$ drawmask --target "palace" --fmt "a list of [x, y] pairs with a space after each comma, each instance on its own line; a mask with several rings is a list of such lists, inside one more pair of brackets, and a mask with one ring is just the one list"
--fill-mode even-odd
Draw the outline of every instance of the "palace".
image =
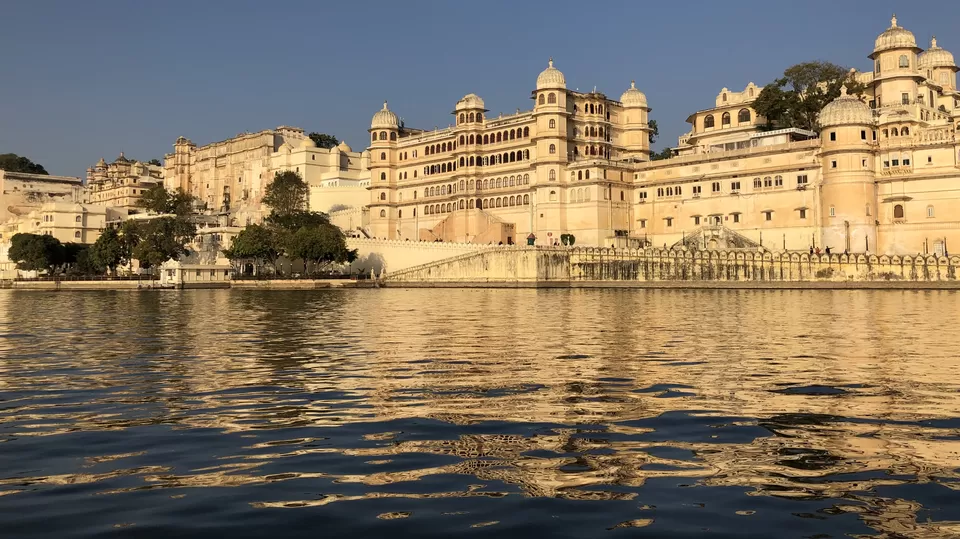
[[163, 171], [161, 167], [127, 159], [122, 152], [114, 162], [107, 164], [103, 158], [94, 166], [87, 169], [86, 187], [91, 203], [105, 206], [125, 208], [129, 210], [135, 210], [142, 194], [153, 186], [163, 184]]
[[633, 84], [616, 101], [597, 91], [584, 93], [567, 89], [564, 75], [551, 63], [536, 79], [533, 110], [490, 118], [481, 98], [470, 93], [455, 104], [453, 127], [428, 132], [404, 127], [386, 105], [373, 116], [370, 128], [369, 231], [375, 238], [512, 243], [535, 237], [536, 244], [554, 244], [562, 234], [573, 234], [578, 245], [657, 246], [799, 250], [828, 247], [838, 251], [900, 254], [945, 253], [950, 245], [960, 246], [960, 103], [954, 58], [934, 40], [926, 51], [918, 47], [914, 35], [892, 19], [891, 26], [877, 37], [871, 55], [873, 70], [850, 75], [868, 87], [861, 98], [844, 93], [820, 112], [820, 133], [790, 128], [765, 132], [766, 121], [750, 107], [762, 89], [751, 82], [740, 92], [721, 89], [714, 107], [696, 112], [687, 119], [692, 129], [680, 138], [672, 159], [650, 161], [647, 97]]

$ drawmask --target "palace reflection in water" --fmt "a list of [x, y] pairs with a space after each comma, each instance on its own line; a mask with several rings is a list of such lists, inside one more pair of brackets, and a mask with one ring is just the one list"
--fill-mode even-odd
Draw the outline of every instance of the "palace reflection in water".
[[146, 293], [0, 293], [0, 522], [16, 535], [205, 535], [211, 528], [246, 537], [283, 525], [287, 536], [315, 535], [315, 525], [336, 533], [451, 536], [470, 531], [500, 536], [543, 535], [586, 537], [628, 526], [661, 538], [710, 531], [721, 536], [874, 536], [941, 537], [960, 533], [960, 367], [956, 359], [960, 341], [951, 325], [960, 309], [960, 295], [950, 292], [838, 291], [390, 290], [292, 292], [193, 291]]

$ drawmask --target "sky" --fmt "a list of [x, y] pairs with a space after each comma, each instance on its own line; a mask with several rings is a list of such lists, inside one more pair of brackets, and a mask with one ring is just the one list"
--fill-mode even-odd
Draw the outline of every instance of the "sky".
[[740, 91], [749, 83], [767, 84], [794, 63], [825, 60], [866, 71], [875, 37], [889, 26], [893, 12], [925, 48], [933, 35], [960, 58], [960, 2], [940, 2], [934, 12], [910, 1], [820, 1], [654, 2], [510, 1], [349, 1], [345, 2], [224, 0], [143, 2], [127, 0], [7, 0], [0, 43], [0, 152], [25, 155], [54, 174], [85, 177], [85, 170], [101, 157], [111, 161], [122, 151], [129, 159], [162, 159], [181, 134], [199, 145], [283, 125], [332, 134], [359, 150], [366, 147], [368, 122], [384, 101], [411, 127], [430, 129], [450, 125], [454, 104], [468, 92], [481, 95], [492, 115], [531, 109], [530, 94], [549, 57], [564, 74], [569, 89], [598, 90], [617, 100], [633, 79], [646, 96], [662, 133], [654, 148], [676, 145], [677, 137], [688, 130], [688, 114], [711, 106], [722, 87]]

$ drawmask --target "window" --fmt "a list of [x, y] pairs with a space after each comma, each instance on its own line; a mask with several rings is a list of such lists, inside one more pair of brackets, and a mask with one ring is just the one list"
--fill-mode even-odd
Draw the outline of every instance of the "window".
[[713, 115], [707, 115], [704, 119], [704, 127], [705, 129], [714, 128], [715, 126], [715, 120]]
[[735, 214], [732, 214], [734, 224], [735, 223], [739, 223], [740, 221], [740, 214], [738, 213], [733, 213]]
[[556, 122], [554, 119], [550, 119], [548, 123], [548, 127], [551, 129], [557, 128], [556, 127]]
[[929, 218], [933, 218], [934, 216], [934, 208], [932, 205], [927, 207], [927, 217]]
[[549, 93], [547, 99], [547, 103], [550, 104], [555, 104], [557, 101], [556, 94], [554, 93]]
[[385, 201], [386, 199], [386, 193], [382, 192], [380, 194], [380, 200]]
[[79, 231], [75, 231], [75, 238], [80, 238], [81, 236], [81, 232]]
[[556, 179], [556, 172], [555, 170], [551, 169], [548, 174], [548, 177], [549, 181], [555, 181]]
[[556, 191], [550, 191], [549, 194], [549, 201], [553, 202], [557, 201], [557, 195]]
[[386, 216], [386, 210], [382, 209], [381, 211], [380, 209], [380, 216], [381, 218], [385, 218]]
[[713, 193], [717, 193], [721, 191], [721, 186], [720, 182], [713, 182], [712, 185], [712, 191]]
[[861, 130], [861, 140], [867, 140], [866, 132], [865, 130]]
[[[738, 114], [738, 123], [749, 123], [751, 120], [751, 115], [749, 109], [741, 109]], [[752, 88], [751, 91], [752, 93]]]
[[644, 219], [640, 219], [639, 222], [639, 227], [642, 229], [646, 228], [646, 220]]
[[753, 179], [753, 187], [756, 189], [760, 189], [762, 186], [762, 182], [761, 178], [758, 177]]
[[386, 160], [386, 156], [385, 152], [381, 152], [380, 156], [380, 160]]
[[385, 172], [381, 172], [380, 179], [383, 180], [381, 181], [386, 180], [386, 174]]
[[641, 202], [645, 202], [647, 198], [647, 192], [645, 191], [640, 191], [638, 197], [639, 195], [639, 199]]
[[836, 215], [836, 210], [834, 206], [830, 206], [829, 211], [829, 216], [831, 217], [835, 217]]
[[75, 218], [75, 222], [79, 223], [80, 222], [82, 221], [82, 217], [79, 215], [78, 214]]
[[806, 219], [806, 210], [805, 208], [801, 208], [800, 210], [799, 208], [799, 218], [802, 219]]
[[899, 166], [900, 162], [898, 158], [894, 157], [893, 159], [892, 157], [892, 163], [891, 163], [893, 167]]
[[665, 219], [666, 223], [666, 227], [672, 227], [673, 218], [669, 217]]
[[830, 141], [836, 141], [836, 132], [830, 132]]
[[777, 187], [782, 187], [783, 185], [783, 177], [779, 175], [778, 175], [774, 177], [774, 186]]
[[540, 105], [544, 105], [545, 103], [545, 96], [544, 94], [540, 94], [540, 95], [538, 98], [538, 104]]
[[901, 55], [899, 58], [899, 67], [902, 68], [908, 68], [909, 66], [909, 60], [907, 56], [908, 55]]
[[700, 216], [693, 216], [694, 224], [695, 225], [700, 225]]
[[736, 192], [740, 191], [741, 185], [740, 181], [734, 181], [730, 183], [731, 187], [731, 191]]
[[692, 191], [694, 196], [700, 196], [702, 187], [700, 185], [696, 185], [692, 187]]
[[771, 211], [764, 211], [765, 221], [772, 221], [772, 216], [773, 212]]
[[379, 139], [382, 140], [387, 140], [387, 134], [385, 131], [381, 131], [379, 135]]
[[797, 178], [797, 185], [800, 186], [804, 186], [808, 184], [808, 176], [806, 175], [798, 175]]
[[903, 205], [898, 204], [894, 206], [894, 218], [897, 219], [903, 219], [904, 217], [904, 209]]
[[901, 98], [901, 104], [906, 105], [910, 104], [910, 100], [909, 95], [908, 93], [902, 93]]
[[835, 160], [831, 161], [831, 168], [837, 168], [837, 162], [838, 161]]
[[556, 152], [556, 148], [555, 144], [550, 144], [548, 150], [549, 154], [555, 154]]
[[729, 126], [731, 123], [731, 116], [729, 112], [724, 112], [721, 119], [722, 126]]
[[910, 166], [911, 160], [909, 154], [903, 154], [902, 157], [902, 162], [903, 166]]

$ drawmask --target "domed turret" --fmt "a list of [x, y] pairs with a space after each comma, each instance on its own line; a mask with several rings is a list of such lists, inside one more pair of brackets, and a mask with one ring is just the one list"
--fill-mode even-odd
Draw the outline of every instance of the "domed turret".
[[858, 98], [847, 94], [846, 86], [843, 86], [839, 97], [825, 106], [819, 114], [819, 121], [821, 128], [842, 125], [873, 125], [873, 115], [871, 109]]
[[316, 148], [317, 146], [315, 142], [309, 137], [304, 137], [306, 138], [302, 139], [301, 146], [304, 148]]
[[383, 108], [374, 115], [371, 122], [371, 128], [374, 129], [384, 128], [391, 129], [397, 129], [399, 125], [397, 115], [388, 109], [386, 100], [383, 105]]
[[548, 63], [548, 67], [540, 73], [537, 79], [537, 89], [565, 89], [565, 78], [562, 72], [553, 66], [553, 61], [551, 57]]
[[120, 154], [114, 162], [115, 163], [130, 163], [130, 161], [126, 158], [125, 157], [123, 152], [121, 150]]
[[902, 27], [898, 26], [895, 14], [891, 20], [891, 26], [877, 37], [875, 43], [875, 47], [871, 58], [883, 51], [906, 48], [919, 50], [917, 46], [914, 34]]
[[647, 107], [647, 102], [645, 94], [637, 89], [635, 85], [635, 81], [631, 81], [631, 87], [621, 95], [620, 101], [624, 107]]
[[352, 148], [344, 141], [341, 141], [336, 148], [345, 153], [352, 152]]
[[485, 105], [483, 99], [472, 93], [468, 94], [458, 101], [455, 107], [455, 111], [479, 109], [485, 110]]
[[918, 56], [918, 67], [921, 69], [929, 69], [943, 67], [957, 69], [954, 57], [950, 52], [938, 46], [935, 36], [931, 41], [931, 47]]

